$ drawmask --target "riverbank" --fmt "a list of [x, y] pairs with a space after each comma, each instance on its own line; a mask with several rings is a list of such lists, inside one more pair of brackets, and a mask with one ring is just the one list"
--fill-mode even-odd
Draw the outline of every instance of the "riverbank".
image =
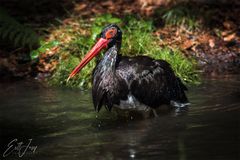
[[[15, 78], [36, 77], [41, 81], [53, 75], [59, 67], [59, 49], [73, 49], [66, 52], [78, 53], [77, 48], [81, 49], [81, 54], [88, 49], [93, 41], [84, 43], [84, 45], [77, 43], [87, 39], [79, 40], [81, 37], [90, 36], [91, 30], [90, 24], [107, 13], [113, 17], [119, 19], [123, 19], [130, 14], [145, 21], [150, 21], [154, 24], [150, 34], [156, 40], [154, 45], [162, 48], [167, 47], [173, 50], [177, 50], [187, 58], [194, 59], [197, 63], [197, 71], [206, 75], [215, 76], [221, 74], [228, 74], [239, 73], [240, 61], [240, 35], [239, 22], [236, 15], [239, 15], [240, 11], [238, 4], [221, 4], [171, 3], [160, 3], [150, 2], [144, 3], [140, 1], [134, 1], [128, 2], [121, 0], [114, 3], [111, 1], [98, 1], [97, 6], [95, 1], [74, 1], [74, 3], [67, 1], [50, 2], [44, 1], [46, 3], [34, 2], [31, 11], [20, 5], [13, 0], [6, 2], [3, 5], [11, 16], [17, 16], [18, 21], [32, 28], [37, 34], [41, 36], [41, 42], [35, 49], [38, 52], [33, 52], [27, 47], [11, 47], [10, 42], [1, 43], [0, 56], [0, 74], [2, 78], [11, 77]], [[77, 46], [71, 47], [67, 46], [72, 39], [72, 35], [79, 35], [79, 39], [76, 43], [70, 43]], [[48, 6], [52, 6], [50, 12]], [[90, 76], [88, 72], [85, 77]], [[70, 30], [66, 31], [67, 27]], [[82, 23], [87, 21], [89, 23]]]

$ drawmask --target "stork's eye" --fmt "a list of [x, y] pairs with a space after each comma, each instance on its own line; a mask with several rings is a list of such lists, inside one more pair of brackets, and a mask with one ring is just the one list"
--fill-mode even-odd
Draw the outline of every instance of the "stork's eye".
[[117, 32], [117, 30], [113, 28], [114, 29], [109, 29], [105, 34], [106, 39], [109, 39], [115, 36]]

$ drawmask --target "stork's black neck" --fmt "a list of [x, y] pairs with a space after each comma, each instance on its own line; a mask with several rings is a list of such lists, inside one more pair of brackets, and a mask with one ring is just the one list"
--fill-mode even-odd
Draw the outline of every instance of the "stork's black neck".
[[102, 60], [100, 61], [99, 66], [103, 72], [114, 72], [115, 70], [116, 62], [118, 57], [119, 47], [116, 45], [114, 45], [108, 49], [105, 54]]

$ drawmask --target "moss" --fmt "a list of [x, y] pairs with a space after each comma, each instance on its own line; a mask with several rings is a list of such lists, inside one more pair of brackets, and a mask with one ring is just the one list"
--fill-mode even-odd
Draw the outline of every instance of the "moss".
[[[162, 48], [158, 47], [158, 39], [152, 35], [154, 28], [151, 21], [147, 21], [142, 19], [138, 19], [131, 16], [127, 16], [124, 20], [114, 17], [110, 15], [103, 15], [97, 17], [93, 22], [81, 21], [77, 21], [79, 25], [77, 31], [70, 26], [66, 26], [60, 31], [65, 33], [63, 35], [68, 35], [70, 40], [61, 44], [59, 52], [57, 56], [59, 63], [55, 71], [49, 79], [49, 83], [53, 85], [83, 88], [89, 88], [91, 85], [91, 76], [92, 71], [96, 64], [96, 59], [91, 61], [88, 65], [85, 66], [83, 70], [67, 83], [66, 82], [67, 77], [71, 72], [78, 64], [83, 57], [92, 46], [94, 43], [96, 37], [100, 32], [104, 25], [111, 23], [117, 23], [121, 28], [123, 32], [123, 40], [121, 52], [124, 55], [131, 56], [142, 55], [146, 55], [152, 57], [156, 59], [163, 59], [169, 62], [172, 66], [176, 74], [187, 83], [191, 84], [195, 84], [199, 82], [199, 76], [196, 69], [194, 60], [186, 59], [178, 49], [173, 50], [166, 47]], [[78, 31], [84, 28], [83, 26], [90, 26], [84, 34]], [[59, 40], [56, 37], [55, 40]], [[101, 56], [97, 57], [101, 59]]]

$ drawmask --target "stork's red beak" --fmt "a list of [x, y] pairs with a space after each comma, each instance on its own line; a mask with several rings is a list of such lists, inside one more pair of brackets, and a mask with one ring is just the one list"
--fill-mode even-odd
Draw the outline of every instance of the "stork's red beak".
[[109, 40], [102, 38], [100, 38], [90, 51], [87, 53], [78, 66], [72, 71], [67, 80], [67, 82], [68, 82], [70, 78], [74, 77], [84, 66], [88, 63], [104, 48], [106, 48], [109, 41]]

